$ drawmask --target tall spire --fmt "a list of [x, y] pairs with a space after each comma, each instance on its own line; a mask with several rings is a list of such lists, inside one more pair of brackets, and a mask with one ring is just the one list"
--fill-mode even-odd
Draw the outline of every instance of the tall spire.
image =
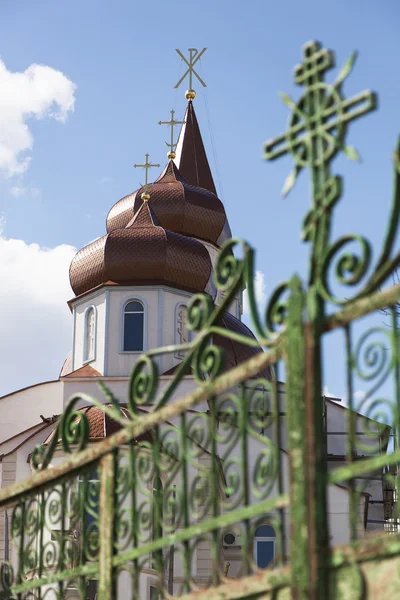
[[174, 161], [180, 172], [187, 182], [191, 184], [209, 190], [216, 195], [216, 190], [198, 124], [192, 101], [189, 100], [182, 127], [176, 148], [176, 157]]

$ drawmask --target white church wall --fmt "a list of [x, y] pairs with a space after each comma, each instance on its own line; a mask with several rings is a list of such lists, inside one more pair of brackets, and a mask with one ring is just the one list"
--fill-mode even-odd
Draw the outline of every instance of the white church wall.
[[29, 387], [7, 395], [0, 398], [0, 443], [3, 441], [40, 422], [40, 415], [47, 417], [61, 413], [63, 408], [62, 385], [60, 381], [51, 381]]
[[[63, 404], [65, 409], [72, 394], [76, 394], [83, 393], [92, 396], [97, 400], [101, 402], [106, 402], [104, 395], [98, 385], [98, 381], [104, 380], [105, 383], [110, 389], [118, 400], [123, 404], [127, 403], [128, 391], [129, 377], [111, 378], [66, 378], [62, 380], [63, 392]], [[172, 395], [171, 401], [191, 392], [195, 389], [195, 383], [192, 376], [188, 376], [183, 378], [178, 388]], [[158, 396], [171, 380], [171, 376], [160, 376], [159, 381]], [[207, 406], [204, 402], [197, 410], [207, 410]], [[84, 401], [76, 406], [86, 406], [88, 403]]]

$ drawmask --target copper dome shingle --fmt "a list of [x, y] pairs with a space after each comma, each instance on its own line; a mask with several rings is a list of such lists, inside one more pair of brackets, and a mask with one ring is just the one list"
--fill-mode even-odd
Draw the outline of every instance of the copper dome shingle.
[[[203, 188], [197, 187], [187, 182], [180, 173], [174, 162], [170, 161], [162, 174], [150, 187], [151, 198], [149, 202], [161, 226], [171, 231], [207, 241], [220, 245], [227, 239], [231, 238], [231, 233], [224, 208], [222, 203], [215, 194]], [[143, 188], [123, 198], [112, 207], [107, 217], [107, 231], [111, 233], [114, 229], [126, 227], [143, 203], [141, 196]]]
[[164, 283], [192, 291], [205, 291], [209, 283], [212, 269], [210, 257], [206, 249], [200, 242], [167, 230], [160, 226], [157, 219], [148, 203], [144, 203], [126, 228], [113, 230], [108, 234], [86, 246], [77, 253], [71, 263], [70, 270], [70, 283], [75, 294], [79, 295], [102, 284], [109, 282], [120, 284]]
[[[215, 187], [192, 102], [189, 102], [177, 144], [175, 162], [171, 161], [156, 182], [151, 185], [151, 205], [161, 224], [165, 229], [214, 243], [219, 246], [232, 236], [223, 204], [217, 196]], [[107, 217], [107, 231], [125, 227], [142, 204], [141, 195], [143, 188], [118, 201], [111, 209]]]
[[175, 162], [181, 174], [187, 182], [198, 187], [208, 190], [214, 194], [217, 194], [210, 167], [208, 161], [198, 123], [192, 101], [189, 101], [184, 120], [178, 140], [176, 151], [176, 157]]

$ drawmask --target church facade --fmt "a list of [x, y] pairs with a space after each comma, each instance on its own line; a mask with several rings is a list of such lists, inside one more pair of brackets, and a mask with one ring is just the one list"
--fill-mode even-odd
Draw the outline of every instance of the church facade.
[[[155, 182], [124, 197], [111, 208], [107, 217], [106, 234], [79, 251], [70, 265], [70, 281], [74, 296], [68, 303], [73, 316], [72, 349], [65, 361], [57, 380], [39, 383], [0, 398], [0, 484], [2, 488], [28, 477], [32, 473], [31, 456], [37, 444], [49, 443], [57, 421], [72, 394], [81, 393], [106, 402], [98, 383], [103, 381], [121, 403], [121, 413], [125, 414], [124, 402], [128, 392], [129, 377], [137, 359], [143, 353], [160, 347], [189, 344], [192, 335], [186, 324], [186, 309], [193, 294], [205, 292], [217, 306], [221, 300], [221, 292], [217, 292], [212, 276], [217, 254], [224, 242], [232, 237], [224, 205], [218, 197], [207, 158], [193, 104], [190, 97], [175, 152], [171, 152], [168, 163]], [[330, 469], [346, 457], [346, 409], [338, 399], [323, 397], [326, 409], [326, 450]], [[375, 530], [384, 528], [384, 492], [382, 480], [363, 481], [360, 494], [358, 530], [360, 538]], [[335, 545], [349, 542], [349, 493], [344, 486], [330, 485], [328, 494], [331, 538]], [[264, 569], [273, 564], [277, 546], [274, 515], [268, 515], [257, 526], [254, 536], [254, 565]], [[254, 343], [251, 347], [216, 333], [212, 342], [224, 350], [224, 370], [230, 370], [263, 350]], [[228, 577], [241, 576], [240, 535], [233, 529], [222, 540], [220, 559], [223, 571], [229, 562]], [[82, 400], [81, 407], [89, 419], [91, 445], [116, 432], [117, 425], [97, 407], [90, 407]], [[217, 325], [224, 330], [230, 330], [255, 341], [255, 337], [242, 321], [243, 303], [241, 289]], [[171, 381], [184, 356], [184, 350], [156, 356], [161, 389]], [[200, 587], [207, 583], [211, 554], [200, 544], [193, 558], [193, 578]], [[287, 448], [285, 436], [285, 384], [278, 384], [282, 412], [280, 458], [282, 466], [284, 491], [289, 489]], [[0, 560], [16, 560], [11, 539], [7, 512], [0, 513]], [[157, 584], [150, 559], [141, 579], [141, 597], [150, 599]], [[176, 594], [179, 590], [181, 566], [177, 557], [165, 586]], [[195, 376], [188, 374], [183, 379], [172, 400], [196, 388]], [[196, 406], [196, 414], [211, 419], [208, 402]], [[261, 443], [254, 439], [249, 448], [249, 456], [257, 456]], [[287, 548], [289, 536], [286, 514], [284, 518], [283, 541]], [[381, 452], [387, 452], [388, 427], [382, 439]], [[240, 447], [232, 446], [229, 459], [234, 460], [240, 453]], [[260, 433], [267, 437], [272, 433], [267, 425]], [[261, 375], [268, 381], [272, 377], [267, 368]], [[54, 460], [60, 462], [64, 456], [61, 449]], [[122, 578], [120, 584], [125, 590], [129, 583]], [[366, 419], [358, 414], [357, 423]], [[95, 585], [92, 592], [87, 597], [95, 597]], [[72, 588], [67, 597], [75, 597]], [[204, 465], [209, 460], [204, 453]]]

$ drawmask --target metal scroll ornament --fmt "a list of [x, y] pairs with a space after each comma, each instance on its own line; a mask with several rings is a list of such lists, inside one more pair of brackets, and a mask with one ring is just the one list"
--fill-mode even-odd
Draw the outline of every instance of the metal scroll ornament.
[[[352, 54], [341, 70], [335, 82], [331, 85], [324, 82], [325, 72], [334, 66], [334, 57], [331, 51], [322, 48], [318, 42], [310, 42], [305, 46], [303, 63], [295, 67], [294, 83], [305, 87], [305, 92], [296, 103], [287, 94], [281, 94], [281, 98], [291, 111], [287, 131], [276, 138], [265, 143], [265, 159], [273, 160], [290, 153], [294, 161], [294, 167], [285, 182], [282, 193], [286, 195], [292, 189], [300, 172], [305, 168], [309, 168], [311, 173], [312, 205], [303, 222], [302, 241], [312, 243], [308, 282], [324, 301], [345, 305], [376, 290], [400, 262], [400, 255], [391, 258], [395, 233], [398, 227], [400, 203], [400, 191], [397, 179], [394, 194], [391, 217], [384, 245], [374, 271], [362, 288], [354, 295], [341, 300], [330, 290], [329, 277], [331, 267], [335, 265], [335, 275], [337, 282], [345, 286], [355, 286], [361, 283], [371, 266], [371, 244], [362, 236], [351, 234], [345, 235], [334, 242], [330, 240], [332, 217], [333, 211], [342, 194], [342, 177], [331, 175], [331, 163], [340, 151], [352, 160], [360, 159], [357, 150], [345, 142], [349, 123], [377, 108], [377, 97], [372, 91], [364, 91], [349, 99], [344, 98], [342, 87], [351, 72], [356, 58], [356, 53]], [[395, 171], [400, 174], [400, 163], [397, 151], [394, 158]], [[357, 253], [344, 249], [358, 245]]]

